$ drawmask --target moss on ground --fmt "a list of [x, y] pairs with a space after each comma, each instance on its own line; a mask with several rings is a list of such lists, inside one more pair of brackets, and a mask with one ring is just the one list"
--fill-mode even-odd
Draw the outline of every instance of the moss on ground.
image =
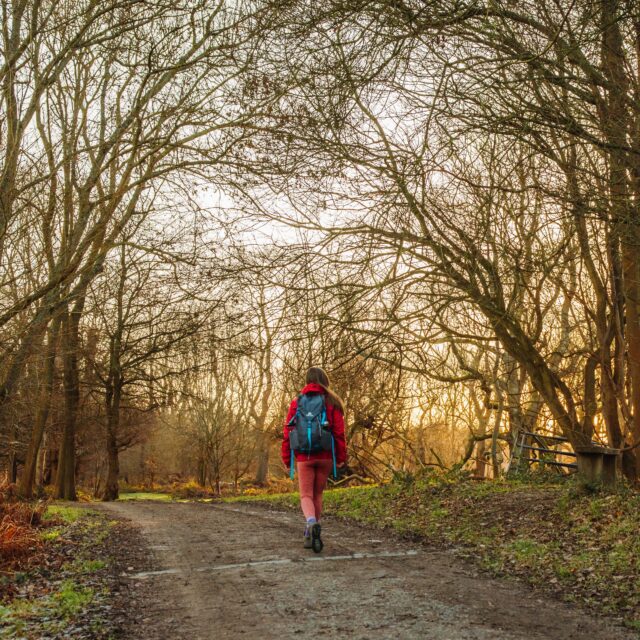
[[[325, 513], [421, 538], [427, 543], [441, 547], [455, 547], [460, 554], [476, 562], [496, 575], [515, 575], [535, 586], [549, 590], [568, 600], [582, 603], [592, 610], [616, 616], [632, 628], [640, 628], [640, 493], [624, 487], [614, 493], [587, 493], [570, 481], [556, 483], [521, 480], [479, 482], [455, 477], [432, 474], [417, 478], [405, 478], [386, 485], [330, 490], [325, 492]], [[298, 493], [228, 498], [226, 502], [261, 502], [284, 508], [298, 508]]]

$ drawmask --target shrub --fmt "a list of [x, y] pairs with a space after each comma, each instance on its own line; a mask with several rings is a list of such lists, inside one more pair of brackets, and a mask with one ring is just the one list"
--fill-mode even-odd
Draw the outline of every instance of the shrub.
[[24, 557], [40, 547], [43, 542], [35, 529], [41, 525], [46, 503], [42, 502], [31, 503], [17, 501], [15, 487], [11, 485], [0, 486], [0, 564], [5, 565]]
[[195, 499], [210, 498], [216, 495], [215, 493], [209, 489], [201, 486], [193, 480], [180, 483], [174, 483], [171, 485], [170, 492], [173, 497], [183, 499]]

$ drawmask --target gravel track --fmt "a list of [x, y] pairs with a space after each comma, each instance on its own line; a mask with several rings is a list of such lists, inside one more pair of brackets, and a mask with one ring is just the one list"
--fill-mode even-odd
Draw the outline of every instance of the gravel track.
[[[391, 535], [328, 519], [323, 524], [324, 551], [319, 556], [301, 546], [301, 516], [251, 505], [215, 505], [199, 503], [131, 502], [103, 503], [100, 508], [139, 527], [144, 543], [151, 552], [152, 563], [132, 561], [122, 577], [133, 582], [138, 610], [134, 614], [128, 637], [132, 640], [186, 639], [193, 640], [222, 640], [253, 637], [263, 640], [299, 638], [462, 640], [525, 640], [552, 639], [627, 640], [637, 636], [604, 620], [586, 617], [582, 611], [549, 599], [513, 581], [491, 580], [449, 553], [394, 539]], [[143, 558], [149, 555], [132, 553], [132, 557]]]

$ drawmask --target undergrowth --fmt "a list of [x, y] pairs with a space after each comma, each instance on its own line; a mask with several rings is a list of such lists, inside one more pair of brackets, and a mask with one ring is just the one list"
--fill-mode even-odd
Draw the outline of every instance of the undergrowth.
[[36, 554], [42, 543], [38, 530], [43, 522], [43, 515], [46, 508], [46, 503], [42, 501], [32, 502], [22, 502], [17, 499], [14, 485], [2, 485], [0, 489], [0, 569], [5, 571], [20, 565]]
[[105, 599], [106, 595], [95, 590], [95, 576], [106, 570], [106, 561], [94, 555], [104, 543], [109, 532], [111, 523], [102, 516], [87, 509], [67, 504], [15, 503], [9, 512], [22, 514], [35, 513], [29, 524], [29, 538], [33, 544], [25, 561], [21, 562], [16, 558], [10, 563], [4, 563], [0, 584], [0, 638], [66, 638], [69, 625], [76, 627], [92, 603]]

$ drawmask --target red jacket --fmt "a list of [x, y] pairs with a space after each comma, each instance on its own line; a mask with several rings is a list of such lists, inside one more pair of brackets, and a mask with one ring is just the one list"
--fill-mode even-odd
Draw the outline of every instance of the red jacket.
[[[344, 419], [343, 413], [336, 407], [327, 402], [326, 405], [327, 419], [334, 437], [336, 461], [338, 466], [346, 462], [346, 449]], [[285, 423], [283, 440], [282, 445], [282, 460], [286, 467], [290, 468], [291, 454], [289, 435], [290, 428], [288, 425], [295, 414], [297, 409], [297, 398], [291, 402]], [[332, 459], [332, 455], [331, 451], [323, 451], [307, 454], [306, 453], [294, 452], [296, 460], [307, 460]], [[307, 385], [302, 389], [301, 394], [314, 393], [322, 393], [326, 395], [325, 390], [319, 384], [312, 383]]]

